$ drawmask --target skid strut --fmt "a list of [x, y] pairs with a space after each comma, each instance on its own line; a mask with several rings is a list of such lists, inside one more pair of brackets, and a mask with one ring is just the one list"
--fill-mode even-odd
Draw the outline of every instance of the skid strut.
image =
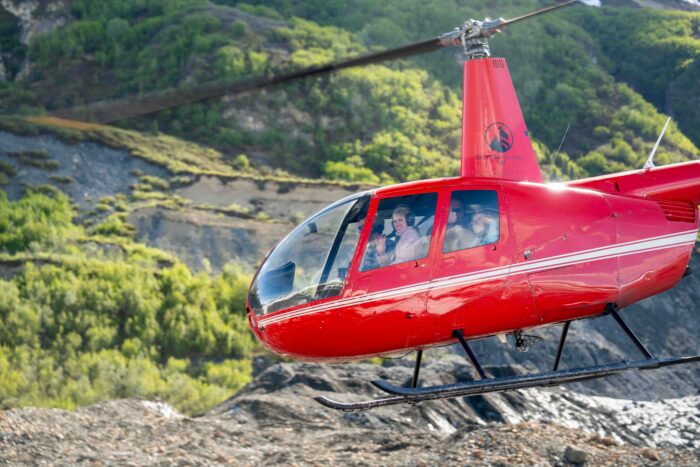
[[619, 314], [616, 308], [611, 308], [609, 311], [612, 316], [618, 324], [632, 341], [642, 354], [648, 359], [653, 359], [654, 357], [647, 349], [636, 335], [628, 326]]
[[414, 369], [414, 373], [411, 386], [412, 388], [416, 388], [417, 386], [420, 368], [422, 356], [423, 351], [418, 349], [416, 357], [416, 361]]
[[557, 352], [555, 362], [553, 366], [553, 371], [557, 371], [563, 351], [564, 346], [568, 331], [571, 321], [566, 321], [563, 327]]
[[485, 379], [486, 376], [483, 370], [471, 348], [468, 343], [464, 337], [462, 330], [454, 330], [453, 333], [453, 337], [456, 337], [465, 351], [469, 359], [474, 367], [478, 373], [481, 379]]

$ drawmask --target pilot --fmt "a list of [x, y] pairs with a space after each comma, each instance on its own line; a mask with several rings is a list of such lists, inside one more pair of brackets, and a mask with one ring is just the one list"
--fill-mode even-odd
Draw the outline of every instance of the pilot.
[[473, 231], [471, 227], [471, 223], [467, 221], [464, 204], [459, 198], [452, 198], [450, 205], [450, 212], [448, 216], [447, 227], [445, 235], [445, 240], [443, 248], [443, 252], [451, 252], [470, 248], [478, 245], [478, 240], [477, 236]]
[[421, 256], [421, 235], [414, 226], [415, 222], [415, 217], [408, 205], [400, 204], [392, 211], [392, 224], [395, 235], [398, 239], [395, 244], [395, 247], [390, 251], [387, 247], [387, 237], [383, 236], [379, 237], [376, 244], [378, 261], [381, 266], [386, 266], [392, 264], [397, 264], [416, 259]]

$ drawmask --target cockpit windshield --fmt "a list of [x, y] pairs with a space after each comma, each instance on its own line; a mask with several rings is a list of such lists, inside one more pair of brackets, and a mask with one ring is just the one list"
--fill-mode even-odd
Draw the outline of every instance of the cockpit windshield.
[[275, 248], [262, 266], [251, 288], [249, 302], [256, 315], [262, 315], [285, 308], [339, 295], [342, 291], [347, 273], [359, 240], [369, 204], [369, 195], [343, 200], [318, 213], [298, 227]]

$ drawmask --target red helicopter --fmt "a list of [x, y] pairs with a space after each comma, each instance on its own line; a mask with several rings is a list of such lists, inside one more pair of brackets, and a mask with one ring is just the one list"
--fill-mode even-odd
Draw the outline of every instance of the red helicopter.
[[[469, 20], [448, 34], [416, 44], [275, 78], [282, 81], [429, 51], [448, 46], [462, 46], [465, 54], [461, 176], [414, 182], [371, 190], [342, 199], [308, 219], [277, 244], [262, 263], [252, 283], [246, 305], [250, 327], [261, 342], [275, 353], [293, 358], [320, 361], [344, 361], [416, 350], [417, 358], [411, 387], [397, 387], [385, 381], [371, 382], [390, 397], [348, 404], [321, 397], [316, 399], [325, 406], [345, 411], [592, 379], [631, 369], [648, 369], [697, 361], [700, 356], [657, 358], [647, 349], [618, 314], [624, 307], [674, 287], [689, 271], [688, 262], [698, 231], [697, 205], [700, 201], [700, 160], [655, 168], [652, 153], [644, 169], [557, 184], [545, 184], [504, 58], [491, 58], [487, 39], [512, 24], [577, 2], [566, 1], [510, 20]], [[564, 323], [552, 372], [495, 378], [488, 377], [470, 347], [469, 339], [514, 333], [518, 348], [529, 345], [528, 329]], [[569, 370], [558, 367], [571, 321], [611, 314], [645, 358]], [[459, 342], [481, 379], [446, 386], [416, 387], [423, 350]]]
[[[619, 316], [622, 308], [673, 287], [688, 272], [688, 261], [698, 233], [697, 205], [700, 201], [700, 160], [654, 168], [653, 157], [664, 131], [642, 170], [545, 185], [505, 60], [491, 57], [487, 40], [507, 26], [574, 3], [596, 3], [592, 0], [569, 0], [508, 20], [471, 20], [439, 37], [395, 49], [289, 73], [232, 82], [218, 81], [56, 111], [32, 120], [45, 124], [65, 124], [61, 119], [106, 123], [145, 115], [184, 104], [198, 102], [353, 67], [429, 52], [450, 46], [462, 47], [465, 55], [461, 176], [414, 182], [372, 190], [342, 199], [305, 221], [277, 244], [260, 266], [252, 282], [246, 304], [250, 327], [263, 344], [277, 354], [305, 360], [342, 361], [414, 351], [418, 352], [411, 387], [398, 387], [385, 381], [371, 382], [389, 395], [385, 398], [346, 404], [323, 397], [316, 398], [322, 405], [345, 411], [593, 379], [632, 369], [649, 369], [698, 361], [700, 356], [656, 358]], [[518, 349], [526, 349], [531, 340], [525, 330], [563, 323], [563, 329], [551, 372], [495, 378], [486, 376], [468, 340], [513, 333]], [[642, 354], [642, 359], [580, 368], [558, 369], [570, 324], [575, 320], [610, 314]], [[462, 346], [481, 379], [447, 386], [417, 387], [423, 350], [456, 343]]]

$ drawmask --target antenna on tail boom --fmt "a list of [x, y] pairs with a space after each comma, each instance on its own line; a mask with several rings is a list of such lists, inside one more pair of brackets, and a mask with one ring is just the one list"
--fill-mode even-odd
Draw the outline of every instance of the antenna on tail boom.
[[558, 158], [561, 148], [564, 142], [570, 128], [571, 124], [571, 122], [569, 122], [566, 129], [561, 141], [558, 147], [555, 155], [553, 159], [552, 160], [547, 179], [548, 182], [551, 181], [551, 177], [553, 173], [555, 166], [556, 159]]
[[649, 156], [643, 168], [647, 169], [655, 167], [653, 160], [654, 157], [662, 140], [664, 135], [671, 120], [669, 116]]

